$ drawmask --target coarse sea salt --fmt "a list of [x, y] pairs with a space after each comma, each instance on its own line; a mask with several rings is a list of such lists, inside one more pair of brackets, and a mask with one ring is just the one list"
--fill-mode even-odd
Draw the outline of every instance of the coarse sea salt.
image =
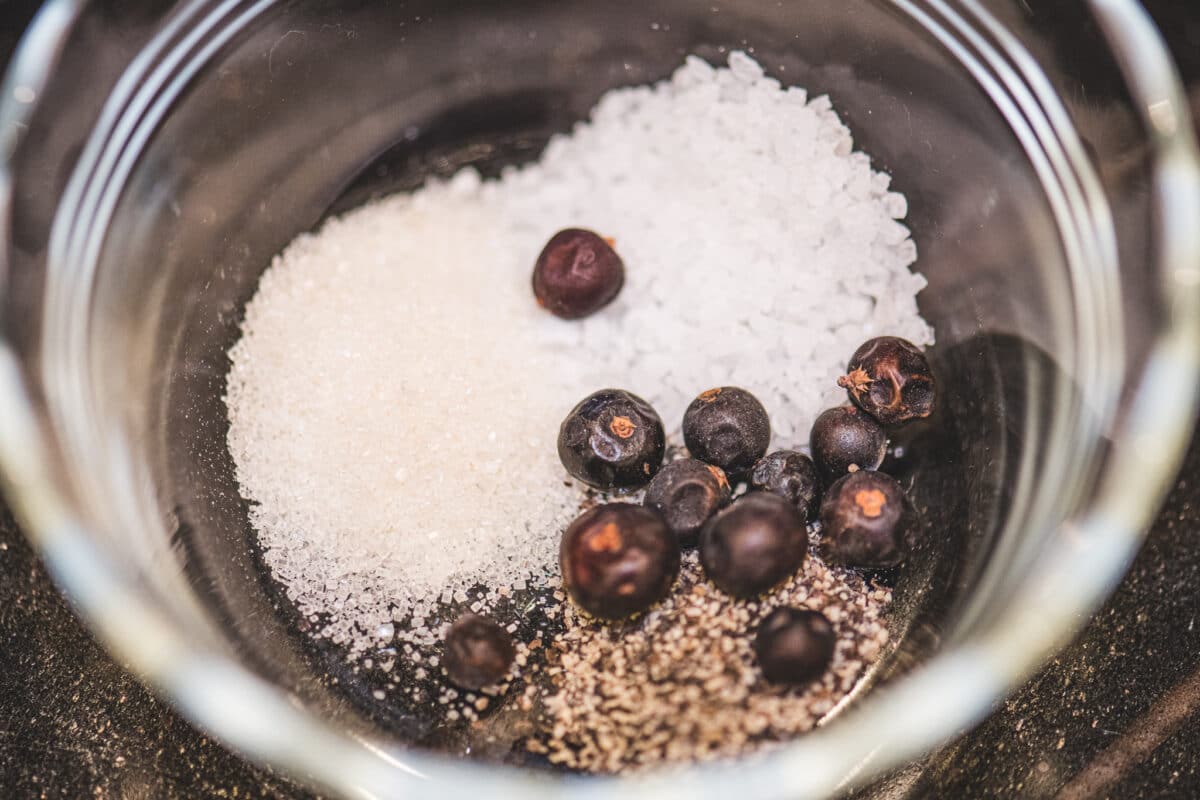
[[[440, 597], [462, 598], [478, 584], [493, 591], [555, 582], [559, 533], [580, 507], [581, 487], [569, 484], [554, 447], [559, 422], [578, 400], [600, 387], [626, 388], [652, 402], [675, 437], [687, 402], [711, 386], [740, 385], [760, 397], [772, 417], [775, 446], [803, 446], [815, 415], [845, 398], [835, 382], [851, 352], [867, 337], [891, 333], [925, 346], [934, 340], [915, 303], [925, 280], [909, 270], [917, 251], [903, 223], [907, 202], [853, 145], [827, 98], [783, 87], [746, 54], [734, 53], [726, 70], [691, 56], [669, 81], [610, 91], [599, 101], [589, 121], [550, 141], [540, 160], [485, 183], [474, 170], [362, 207], [297, 238], [272, 262], [248, 306], [227, 379], [228, 443], [266, 562], [303, 614], [323, 616], [321, 633], [357, 652], [376, 645], [380, 627], [429, 613]], [[564, 227], [586, 227], [613, 238], [627, 268], [626, 285], [614, 303], [583, 321], [560, 321], [536, 307], [529, 282], [533, 262], [550, 235]], [[403, 634], [422, 642], [436, 634], [409, 627]]]

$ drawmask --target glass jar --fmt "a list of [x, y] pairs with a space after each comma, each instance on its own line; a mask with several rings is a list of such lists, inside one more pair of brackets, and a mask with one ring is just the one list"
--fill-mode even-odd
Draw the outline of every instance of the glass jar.
[[[1035, 15], [1019, 0], [843, 0], [708, 2], [661, 0], [368, 3], [312, 0], [186, 0], [164, 10], [155, 4], [49, 0], [24, 39], [0, 96], [4, 218], [3, 346], [0, 350], [0, 454], [10, 498], [53, 573], [106, 643], [200, 726], [247, 756], [346, 797], [689, 797], [818, 797], [916, 757], [971, 724], [1079, 627], [1120, 577], [1173, 473], [1195, 416], [1200, 266], [1200, 171], [1181, 86], [1152, 24], [1133, 0], [1068, 1]], [[243, 307], [274, 252], [330, 214], [471, 162], [486, 172], [535, 157], [550, 135], [578, 122], [607, 88], [663, 79], [689, 52], [716, 61], [733, 49], [748, 49], [777, 77], [830, 96], [862, 148], [908, 197], [920, 272], [930, 281], [919, 302], [939, 338], [931, 354], [944, 386], [942, 433], [916, 442], [914, 493], [935, 542], [917, 554], [896, 583], [892, 650], [816, 731], [754, 760], [629, 779], [565, 778], [414, 750], [358, 696], [352, 680], [332, 684], [264, 578], [225, 442], [224, 378]]]

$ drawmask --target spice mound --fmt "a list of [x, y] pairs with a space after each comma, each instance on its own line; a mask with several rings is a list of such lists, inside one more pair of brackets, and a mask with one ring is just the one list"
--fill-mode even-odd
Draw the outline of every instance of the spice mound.
[[[891, 599], [891, 590], [868, 583], [858, 573], [827, 566], [817, 558], [808, 558], [803, 569], [770, 595], [749, 602], [735, 600], [706, 581], [694, 551], [685, 555], [679, 583], [666, 600], [645, 616], [624, 625], [605, 624], [585, 617], [568, 604], [564, 611], [565, 631], [552, 643], [546, 669], [551, 682], [550, 696], [544, 699], [537, 733], [525, 745], [558, 765], [589, 772], [626, 773], [653, 766], [736, 756], [807, 731], [832, 710], [879, 657], [889, 639], [882, 615]], [[831, 666], [819, 680], [803, 688], [787, 688], [768, 683], [756, 661], [752, 637], [746, 636], [774, 609], [787, 604], [823, 612], [833, 625], [838, 639]], [[527, 688], [526, 702], [536, 700], [539, 689]]]

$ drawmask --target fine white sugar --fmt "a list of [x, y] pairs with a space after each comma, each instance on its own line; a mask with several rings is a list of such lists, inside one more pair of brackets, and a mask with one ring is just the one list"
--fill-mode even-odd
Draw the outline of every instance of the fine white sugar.
[[[576, 513], [583, 492], [566, 482], [554, 445], [559, 422], [578, 400], [600, 387], [623, 387], [651, 401], [676, 437], [683, 411], [695, 394], [717, 385], [739, 385], [757, 394], [771, 414], [775, 446], [803, 446], [815, 415], [846, 398], [835, 382], [853, 349], [872, 335], [891, 334], [929, 345], [933, 332], [918, 314], [915, 299], [925, 280], [908, 270], [917, 252], [903, 224], [907, 202], [853, 145], [826, 96], [808, 100], [802, 88], [783, 88], [748, 56], [734, 52], [728, 69], [715, 69], [695, 56], [661, 85], [612, 90], [571, 134], [553, 138], [539, 161], [486, 183], [471, 169], [415, 192], [369, 204], [298, 238], [271, 264], [248, 307], [228, 378], [229, 448], [269, 567], [305, 615], [322, 615], [329, 624], [319, 632], [358, 651], [373, 645], [382, 625], [433, 614], [438, 599], [463, 599], [474, 584], [493, 591], [557, 581], [558, 534]], [[614, 238], [627, 269], [625, 287], [613, 305], [582, 321], [564, 322], [537, 308], [529, 284], [533, 262], [550, 235], [563, 227], [585, 227]], [[437, 633], [406, 630], [415, 642]]]

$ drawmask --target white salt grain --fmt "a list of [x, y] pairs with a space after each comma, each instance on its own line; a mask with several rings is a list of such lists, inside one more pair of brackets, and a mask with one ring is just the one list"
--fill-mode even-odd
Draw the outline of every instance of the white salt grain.
[[[381, 620], [403, 620], [421, 603], [452, 596], [462, 602], [474, 584], [517, 587], [554, 580], [558, 534], [578, 508], [580, 489], [566, 485], [553, 443], [560, 420], [581, 397], [607, 385], [629, 389], [653, 403], [674, 435], [689, 399], [710, 386], [737, 383], [759, 396], [771, 414], [776, 446], [803, 445], [815, 414], [845, 399], [834, 380], [862, 339], [885, 332], [929, 345], [933, 333], [916, 312], [915, 296], [925, 281], [908, 270], [917, 252], [900, 218], [908, 205], [859, 153], [824, 95], [806, 103], [803, 89], [781, 90], [748, 55], [736, 52], [722, 71], [691, 57], [669, 82], [606, 93], [588, 122], [551, 141], [540, 161], [486, 183], [471, 169], [409, 195], [387, 198], [330, 221], [318, 233], [299, 236], [273, 263], [246, 310], [242, 339], [230, 350], [228, 443], [267, 563], [304, 613], [329, 615], [323, 634], [359, 650], [371, 646]], [[583, 321], [563, 322], [537, 308], [528, 283], [532, 264], [551, 233], [578, 225], [612, 237], [628, 268], [625, 287], [613, 305]]]

